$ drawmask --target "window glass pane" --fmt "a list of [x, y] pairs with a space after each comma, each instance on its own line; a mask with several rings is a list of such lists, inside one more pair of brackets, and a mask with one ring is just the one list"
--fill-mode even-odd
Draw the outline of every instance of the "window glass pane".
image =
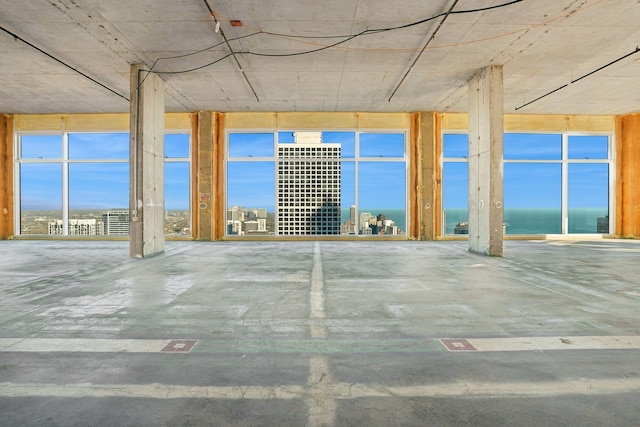
[[189, 158], [189, 153], [190, 135], [187, 133], [180, 134], [165, 134], [165, 158]]
[[227, 234], [232, 235], [261, 234], [273, 234], [275, 227], [274, 221], [275, 207], [275, 162], [227, 162]]
[[58, 163], [50, 163], [46, 164], [21, 164], [20, 169], [20, 207], [21, 211], [20, 234], [49, 234], [50, 227], [55, 235], [63, 232], [56, 233], [57, 228], [62, 229], [62, 165]]
[[366, 235], [370, 234], [374, 235], [391, 234], [406, 235], [406, 167], [404, 162], [360, 162], [358, 166], [358, 199], [360, 208], [358, 214], [360, 234]]
[[562, 232], [561, 223], [561, 164], [504, 163], [504, 218], [507, 234], [558, 234]]
[[532, 134], [510, 133], [504, 133], [504, 160], [560, 160], [562, 157], [562, 135], [558, 134]]
[[568, 136], [568, 157], [571, 159], [608, 159], [608, 136]]
[[68, 135], [69, 145], [69, 159], [123, 159], [125, 160], [129, 158], [129, 148], [130, 142], [128, 133], [72, 133]]
[[444, 134], [443, 137], [443, 158], [468, 158], [468, 134]]
[[71, 163], [69, 167], [69, 235], [129, 235], [129, 170], [128, 163]]
[[274, 133], [231, 133], [228, 135], [229, 141], [229, 158], [246, 157], [274, 157]]
[[443, 201], [445, 234], [468, 234], [468, 163], [464, 162], [445, 162], [443, 165]]
[[62, 135], [21, 135], [20, 139], [21, 147], [21, 158], [26, 159], [48, 159], [52, 158], [57, 159], [62, 159]]
[[404, 134], [398, 133], [360, 133], [359, 148], [360, 148], [359, 155], [362, 157], [404, 157]]
[[358, 221], [355, 203], [355, 162], [348, 162], [346, 161], [341, 163], [341, 186], [340, 190], [341, 198], [341, 234], [352, 235], [356, 234], [358, 229]]
[[190, 163], [186, 162], [165, 162], [164, 190], [165, 202], [165, 234], [169, 236], [191, 236], [190, 225]]
[[278, 143], [294, 143], [295, 141], [294, 132], [292, 131], [280, 131], [282, 132], [278, 132]]
[[323, 143], [339, 143], [341, 146], [341, 158], [355, 158], [355, 132], [323, 132]]
[[607, 164], [569, 164], [568, 191], [568, 233], [609, 233], [609, 169]]

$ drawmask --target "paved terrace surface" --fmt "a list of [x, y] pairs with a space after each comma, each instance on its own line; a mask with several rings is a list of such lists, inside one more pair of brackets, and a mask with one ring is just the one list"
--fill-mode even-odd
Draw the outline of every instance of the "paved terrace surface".
[[599, 240], [595, 241], [506, 241], [504, 258], [483, 257], [466, 252], [466, 242], [168, 242], [165, 254], [142, 260], [128, 259], [128, 242], [36, 241], [0, 241], [0, 424], [10, 426], [159, 426], [170, 425], [307, 426], [500, 426], [636, 426], [640, 417], [640, 241]]

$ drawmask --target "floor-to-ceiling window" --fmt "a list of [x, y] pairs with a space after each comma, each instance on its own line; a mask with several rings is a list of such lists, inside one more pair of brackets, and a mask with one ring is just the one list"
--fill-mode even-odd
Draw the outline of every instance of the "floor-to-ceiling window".
[[[17, 205], [17, 235], [84, 236], [129, 236], [129, 133], [65, 132], [58, 134], [18, 134], [16, 156], [17, 194], [19, 198]], [[165, 206], [166, 210], [165, 231], [168, 236], [190, 236], [190, 138], [189, 133], [167, 133], [165, 140]]]
[[376, 132], [338, 131], [301, 132], [293, 130], [233, 132], [227, 133], [226, 190], [227, 207], [226, 218], [227, 235], [253, 236], [258, 235], [287, 236], [322, 235], [406, 235], [407, 211], [407, 152], [405, 132]]
[[442, 195], [443, 205], [443, 219], [442, 221], [444, 234], [468, 234], [468, 138], [467, 134], [457, 133], [448, 133], [443, 135]]
[[[606, 134], [548, 133], [512, 133], [504, 133], [504, 211], [505, 233], [515, 235], [538, 234], [610, 233], [611, 179], [613, 166], [611, 136]], [[467, 134], [446, 132], [443, 136], [443, 234], [463, 234], [467, 232], [468, 198]]]

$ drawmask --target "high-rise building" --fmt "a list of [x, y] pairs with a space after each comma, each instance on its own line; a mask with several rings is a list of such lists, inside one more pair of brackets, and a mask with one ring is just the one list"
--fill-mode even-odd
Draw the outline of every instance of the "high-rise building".
[[102, 214], [102, 217], [104, 225], [104, 234], [109, 235], [129, 236], [129, 210], [110, 210]]
[[340, 208], [341, 204], [340, 189], [340, 159], [341, 147], [339, 143], [322, 143], [322, 132], [294, 132], [295, 143], [278, 143], [278, 173], [276, 215], [277, 221], [277, 235], [340, 235]]

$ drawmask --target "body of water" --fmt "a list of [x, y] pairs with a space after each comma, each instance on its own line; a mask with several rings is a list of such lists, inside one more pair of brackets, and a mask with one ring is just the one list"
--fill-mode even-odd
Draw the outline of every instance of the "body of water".
[[[560, 209], [548, 208], [532, 208], [530, 209], [504, 209], [504, 220], [506, 227], [506, 234], [562, 234], [562, 218]], [[608, 208], [576, 208], [569, 209], [568, 222], [568, 233], [608, 233]], [[453, 234], [456, 224], [468, 221], [468, 209], [447, 209], [445, 217], [446, 229], [445, 234]]]

